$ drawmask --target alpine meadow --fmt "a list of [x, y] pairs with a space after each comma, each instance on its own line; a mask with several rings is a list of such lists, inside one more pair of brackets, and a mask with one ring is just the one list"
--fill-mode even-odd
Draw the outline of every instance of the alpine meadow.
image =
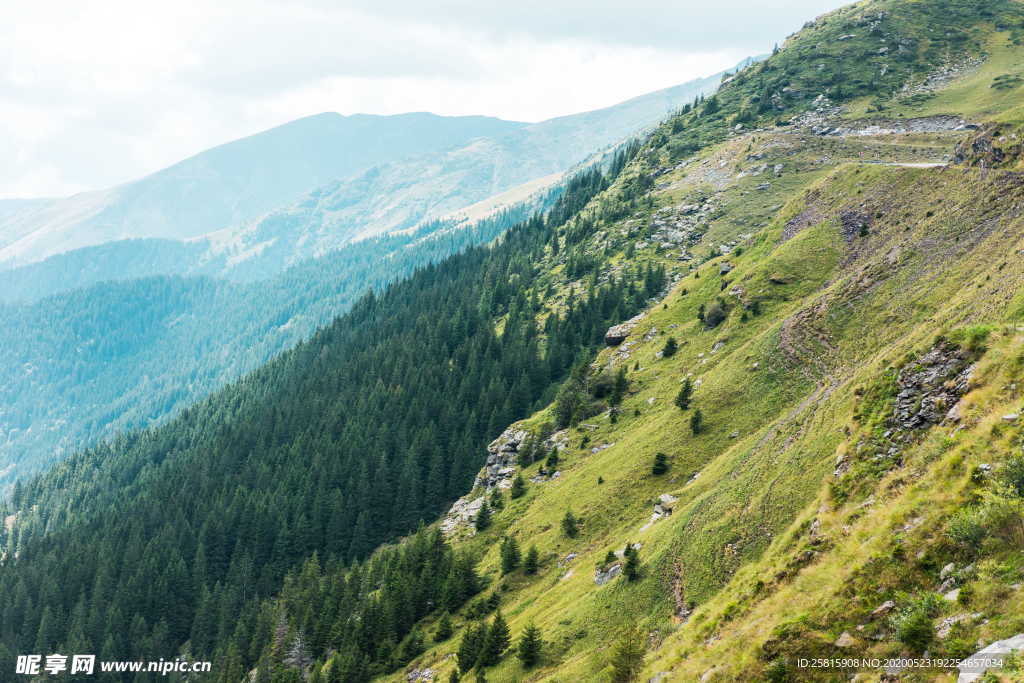
[[[482, 116], [311, 117], [217, 148], [129, 184], [60, 199], [0, 200], [0, 675], [0, 680], [253, 683], [629, 683], [785, 681], [1024, 682], [1024, 0], [863, 0], [811, 18], [764, 56], [729, 61], [729, 71], [586, 113], [527, 123]], [[95, 655], [96, 671], [76, 671], [49, 656]], [[643, 10], [620, 3], [622, 23]], [[159, 666], [208, 661], [207, 669]]]

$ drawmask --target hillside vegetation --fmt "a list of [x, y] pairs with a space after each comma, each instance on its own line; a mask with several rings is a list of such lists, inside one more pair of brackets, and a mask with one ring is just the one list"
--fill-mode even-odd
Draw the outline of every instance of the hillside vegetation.
[[[653, 681], [848, 680], [850, 671], [800, 668], [802, 657], [960, 657], [1022, 632], [1024, 495], [1021, 422], [1024, 326], [1024, 179], [1019, 175], [1020, 85], [1024, 85], [1024, 6], [1015, 2], [874, 0], [812, 21], [769, 59], [732, 75], [715, 96], [685, 107], [603, 175], [580, 176], [548, 215], [522, 222], [491, 247], [471, 250], [365, 301], [307, 343], [161, 429], [74, 458], [18, 491], [9, 515], [0, 585], [1, 641], [10, 652], [98, 643], [116, 659], [163, 648], [218, 661], [213, 680], [296, 681]], [[955, 668], [939, 666], [890, 672], [868, 667], [858, 679], [955, 680]], [[376, 544], [417, 528], [408, 538], [370, 552]], [[428, 521], [463, 492], [440, 522]]]

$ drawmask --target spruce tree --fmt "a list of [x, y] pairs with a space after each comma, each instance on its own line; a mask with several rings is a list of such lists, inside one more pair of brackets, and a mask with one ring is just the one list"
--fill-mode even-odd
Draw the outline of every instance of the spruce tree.
[[481, 647], [480, 660], [483, 666], [494, 666], [499, 662], [511, 643], [509, 628], [500, 611], [498, 611], [495, 615]]
[[524, 631], [519, 642], [517, 655], [520, 661], [525, 668], [531, 668], [539, 662], [542, 646], [542, 635], [540, 630], [535, 624], [531, 622]]
[[470, 624], [467, 626], [457, 651], [457, 657], [459, 669], [464, 673], [472, 669], [476, 664], [480, 657], [482, 647], [488, 631], [486, 624], [481, 623], [477, 625]]
[[690, 421], [690, 427], [693, 435], [699, 435], [703, 430], [703, 417], [699, 408], [693, 412]]
[[691, 381], [688, 376], [683, 382], [679, 392], [675, 399], [675, 405], [682, 410], [687, 410], [690, 405], [693, 390], [693, 386]]
[[662, 354], [663, 358], [670, 358], [675, 355], [678, 349], [678, 345], [674, 337], [670, 336], [667, 340], [662, 350]]
[[519, 548], [515, 539], [511, 537], [505, 537], [502, 542], [500, 552], [502, 571], [503, 574], [508, 574], [515, 570], [519, 566], [521, 557]]
[[665, 474], [669, 468], [666, 454], [661, 452], [656, 453], [652, 467], [652, 474], [657, 476]]
[[578, 534], [578, 522], [571, 510], [567, 510], [561, 522], [561, 527], [564, 535], [570, 538], [576, 538]]
[[483, 531], [490, 527], [491, 523], [491, 512], [486, 500], [481, 506], [474, 521], [476, 530], [479, 531]]
[[436, 630], [434, 638], [435, 642], [439, 643], [447, 640], [453, 635], [453, 626], [449, 614], [446, 612], [441, 619]]
[[504, 500], [500, 490], [496, 486], [490, 497], [490, 505], [492, 509], [496, 510], [500, 510], [504, 508]]
[[610, 405], [614, 407], [620, 405], [628, 388], [628, 380], [626, 374], [625, 368], [620, 368], [615, 377], [609, 401]]
[[521, 475], [517, 474], [513, 480], [510, 490], [510, 499], [517, 499], [523, 496], [526, 490], [525, 482]]
[[558, 468], [559, 460], [559, 456], [557, 447], [553, 447], [546, 459], [545, 466], [548, 471], [553, 471]]
[[640, 574], [640, 567], [638, 551], [632, 545], [627, 543], [624, 553], [626, 562], [623, 568], [623, 572], [628, 581], [632, 582], [638, 579]]
[[629, 683], [635, 680], [642, 669], [644, 656], [643, 636], [636, 626], [628, 629], [619, 640], [612, 655], [612, 683]]
[[537, 573], [539, 566], [539, 554], [535, 545], [531, 545], [527, 553], [524, 563], [524, 573], [528, 575], [534, 575]]

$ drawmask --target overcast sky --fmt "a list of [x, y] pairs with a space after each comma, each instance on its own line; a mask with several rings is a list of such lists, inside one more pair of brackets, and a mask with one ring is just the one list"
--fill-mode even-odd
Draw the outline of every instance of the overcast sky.
[[563, 0], [307, 0], [303, 2], [252, 0], [104, 0], [100, 2], [3, 0], [0, 13], [0, 198], [61, 195], [113, 185], [146, 174], [211, 146], [321, 111], [388, 114], [422, 110], [443, 114], [484, 114], [529, 122], [610, 105], [630, 97], [720, 71], [750, 55], [762, 53], [816, 15], [844, 4], [843, 0]]

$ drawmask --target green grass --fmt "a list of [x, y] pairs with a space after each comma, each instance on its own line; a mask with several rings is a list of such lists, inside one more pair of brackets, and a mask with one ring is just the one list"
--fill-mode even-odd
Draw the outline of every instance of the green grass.
[[[717, 680], [761, 680], [772, 672], [800, 680], [813, 678], [792, 668], [794, 656], [899, 655], [904, 647], [889, 633], [874, 641], [857, 630], [882, 601], [891, 597], [903, 606], [935, 589], [935, 574], [954, 555], [944, 529], [956, 511], [976, 494], [971, 474], [981, 462], [997, 462], [1022, 443], [1019, 431], [999, 424], [1006, 405], [1023, 400], [1006, 388], [1022, 380], [1024, 338], [1006, 323], [1024, 318], [1024, 266], [1014, 254], [1024, 248], [1018, 179], [1011, 173], [962, 168], [924, 169], [865, 163], [935, 161], [948, 157], [969, 132], [845, 138], [817, 137], [782, 127], [734, 135], [700, 151], [683, 167], [661, 175], [650, 205], [637, 205], [630, 216], [600, 225], [607, 265], [622, 264], [626, 245], [643, 238], [653, 211], [705, 198], [719, 205], [688, 265], [648, 246], [634, 258], [659, 260], [682, 277], [665, 299], [654, 304], [631, 338], [630, 391], [615, 425], [603, 414], [587, 420], [593, 429], [571, 428], [559, 479], [529, 486], [527, 495], [496, 514], [494, 529], [459, 542], [478, 551], [516, 637], [530, 621], [540, 625], [549, 644], [541, 667], [526, 673], [512, 656], [487, 673], [489, 681], [607, 681], [610, 652], [625, 625], [639, 624], [651, 643], [641, 681], [666, 670], [673, 680], [693, 681], [715, 668]], [[936, 428], [905, 446], [901, 467], [877, 467], [856, 476], [856, 496], [833, 498], [832, 473], [837, 457], [854, 452], [859, 440], [883, 430], [892, 399], [894, 371], [910, 356], [930, 347], [938, 335], [985, 350], [964, 403], [964, 431]], [[973, 32], [965, 39], [990, 55], [981, 67], [930, 96], [891, 102], [885, 116], [956, 113], [980, 120], [1017, 121], [1019, 107], [1013, 87], [991, 87], [997, 76], [1021, 73], [1023, 52], [1011, 43], [1012, 33]], [[963, 624], [932, 652], [963, 657], [980, 637], [989, 641], [1024, 630], [1024, 592], [1007, 589], [1024, 576], [1024, 554], [1013, 548], [987, 548], [963, 605], [941, 604], [934, 621], [965, 611], [982, 611], [989, 622]], [[524, 550], [535, 542], [544, 561], [537, 577], [499, 577], [498, 539], [513, 534]], [[595, 586], [594, 568], [627, 542], [641, 542], [642, 578]], [[695, 437], [673, 399], [684, 376], [698, 383], [692, 402], [705, 416], [706, 430]], [[460, 633], [416, 660], [447, 676]], [[698, 309], [720, 297], [729, 305], [726, 321], [710, 331], [697, 320]], [[679, 497], [672, 514], [641, 532], [662, 492]], [[676, 570], [685, 599], [699, 606], [686, 624], [673, 616]], [[567, 539], [559, 528], [567, 508], [583, 521], [579, 538]], [[555, 267], [553, 306], [575, 286]], [[669, 455], [670, 471], [655, 477], [650, 466], [657, 451]], [[743, 254], [713, 257], [716, 245], [738, 240]], [[858, 645], [848, 652], [832, 644], [844, 630], [854, 634]], [[671, 360], [655, 357], [671, 334], [680, 344]], [[535, 430], [552, 419], [548, 408], [522, 423]], [[666, 141], [648, 164], [673, 164]], [[782, 174], [749, 175], [752, 168], [780, 163]], [[865, 114], [869, 99], [853, 101], [850, 116]], [[808, 529], [817, 518], [823, 540], [811, 540]], [[787, 225], [794, 219], [804, 227], [786, 241]], [[613, 349], [597, 358], [595, 366], [610, 364]], [[718, 271], [722, 260], [735, 266], [724, 278]], [[761, 313], [744, 309], [756, 300]]]

